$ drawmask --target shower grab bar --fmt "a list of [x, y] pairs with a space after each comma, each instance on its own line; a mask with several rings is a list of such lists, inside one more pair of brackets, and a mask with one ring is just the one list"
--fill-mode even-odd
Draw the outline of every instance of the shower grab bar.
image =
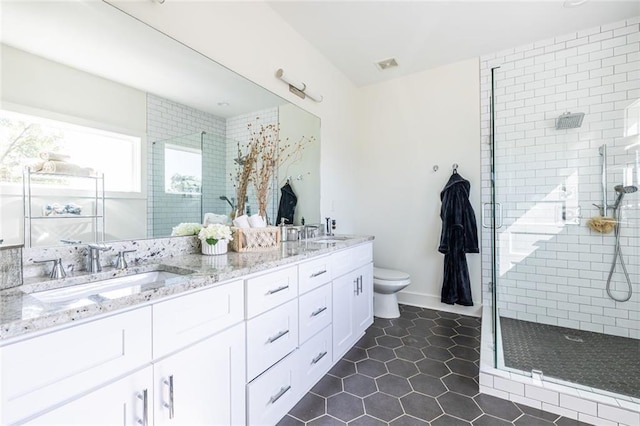
[[[499, 229], [503, 227], [503, 211], [501, 203], [496, 202], [495, 204], [498, 210], [498, 214], [496, 219], [496, 229]], [[487, 206], [492, 206], [494, 203], [487, 202], [482, 204], [482, 208], [481, 223], [483, 228], [491, 228], [491, 223], [485, 223], [485, 219], [487, 216], [485, 213]]]

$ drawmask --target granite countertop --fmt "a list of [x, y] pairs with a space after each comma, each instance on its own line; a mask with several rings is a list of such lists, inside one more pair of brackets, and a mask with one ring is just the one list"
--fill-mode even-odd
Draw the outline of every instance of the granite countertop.
[[[200, 254], [190, 254], [165, 258], [152, 262], [130, 266], [127, 270], [105, 269], [100, 273], [92, 274], [85, 273], [56, 280], [30, 280], [18, 287], [0, 291], [0, 342], [68, 323], [158, 300], [168, 296], [207, 286], [213, 286], [232, 279], [309, 259], [373, 240], [371, 236], [341, 236], [342, 239], [329, 242], [321, 242], [324, 238], [294, 242], [284, 242], [276, 249], [260, 252], [238, 253], [230, 251], [227, 255], [215, 256], [204, 256]], [[106, 292], [95, 290], [95, 294], [87, 293], [71, 300], [67, 299], [57, 302], [44, 302], [32, 294], [57, 288], [77, 286], [107, 279], [149, 271], [165, 271], [180, 274], [180, 276], [151, 284], [133, 286]]]

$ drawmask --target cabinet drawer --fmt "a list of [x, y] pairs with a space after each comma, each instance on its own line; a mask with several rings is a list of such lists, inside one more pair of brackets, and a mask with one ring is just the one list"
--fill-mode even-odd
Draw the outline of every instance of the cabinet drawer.
[[325, 284], [325, 285], [304, 295], [299, 297], [299, 343], [301, 344], [331, 323], [332, 313], [332, 305], [331, 284]]
[[9, 424], [46, 409], [135, 369], [151, 362], [151, 307], [146, 307], [125, 313], [79, 325], [0, 348], [0, 358], [3, 364], [11, 367], [2, 369], [2, 417], [0, 423]]
[[285, 358], [247, 386], [247, 425], [275, 425], [295, 404], [300, 396], [297, 383], [296, 372], [298, 350]]
[[250, 381], [297, 347], [298, 339], [298, 301], [295, 299], [278, 308], [265, 313], [247, 322], [247, 379]]
[[352, 271], [365, 264], [372, 262], [373, 258], [372, 247], [372, 243], [367, 243], [338, 252], [332, 255], [332, 267], [333, 277], [337, 277]]
[[168, 354], [242, 321], [244, 317], [243, 286], [242, 280], [207, 289], [153, 305], [153, 353], [154, 359]]
[[299, 380], [299, 388], [300, 392], [305, 393], [328, 372], [333, 363], [332, 346], [332, 333], [331, 326], [327, 326], [317, 334], [300, 347], [297, 364], [300, 369], [296, 376]]
[[299, 293], [301, 294], [305, 293], [331, 281], [332, 277], [331, 268], [331, 256], [326, 256], [321, 258], [302, 263], [298, 267]]
[[295, 266], [246, 280], [247, 318], [251, 318], [274, 307], [286, 302], [298, 296], [297, 266]]

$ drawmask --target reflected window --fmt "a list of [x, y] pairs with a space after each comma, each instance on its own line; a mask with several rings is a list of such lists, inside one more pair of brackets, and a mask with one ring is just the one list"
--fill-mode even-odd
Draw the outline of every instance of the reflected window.
[[164, 153], [165, 159], [165, 192], [173, 194], [191, 194], [196, 195], [201, 193], [202, 179], [202, 150], [175, 145], [166, 144]]
[[[21, 183], [24, 167], [30, 167], [33, 172], [52, 173], [63, 173], [80, 176], [89, 176], [98, 173], [104, 173], [105, 190], [123, 192], [141, 192], [141, 138], [91, 127], [81, 126], [61, 121], [0, 110], [0, 183]], [[72, 188], [83, 183], [79, 180], [70, 178], [68, 181], [55, 180], [56, 186], [65, 185]]]

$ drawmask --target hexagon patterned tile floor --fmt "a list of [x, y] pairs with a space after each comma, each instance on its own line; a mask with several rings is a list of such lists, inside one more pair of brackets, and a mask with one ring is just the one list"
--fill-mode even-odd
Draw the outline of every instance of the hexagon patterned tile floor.
[[475, 426], [525, 425], [577, 426], [586, 424], [487, 395], [479, 394], [478, 386], [480, 334], [480, 319], [456, 314], [401, 305], [401, 317], [397, 319], [375, 319], [374, 323], [357, 343], [301, 400], [280, 422], [279, 426], [301, 425], [316, 426], [349, 425], [376, 426], [392, 425]]

